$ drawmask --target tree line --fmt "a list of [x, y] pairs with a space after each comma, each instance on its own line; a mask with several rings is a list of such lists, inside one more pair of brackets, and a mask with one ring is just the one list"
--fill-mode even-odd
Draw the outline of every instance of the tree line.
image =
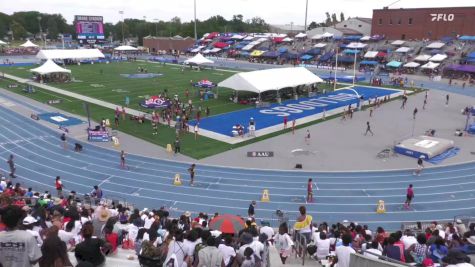
[[[308, 25], [307, 30], [311, 30], [318, 27], [326, 27], [333, 26], [338, 23], [344, 21], [345, 21], [345, 16], [343, 12], [340, 13], [340, 17], [339, 21], [336, 13], [333, 13], [330, 16], [330, 13], [329, 12], [325, 12], [326, 19], [323, 21], [319, 23], [313, 21]], [[350, 19], [350, 17], [347, 18]]]
[[[70, 34], [75, 35], [75, 29], [73, 24], [68, 24], [65, 18], [60, 14], [49, 14], [32, 11], [25, 12], [16, 12], [10, 15], [0, 12], [0, 39], [8, 39], [41, 38], [41, 32], [49, 39], [60, 39], [59, 34]], [[116, 23], [104, 23], [104, 33], [106, 39], [118, 40], [122, 40], [122, 32], [125, 38], [137, 38], [141, 46], [143, 37], [150, 36], [161, 36], [170, 37], [178, 35], [185, 37], [187, 36], [194, 37], [194, 21], [184, 22], [177, 16], [168, 21], [159, 20], [151, 22], [144, 19], [125, 19]], [[204, 21], [197, 20], [197, 33], [199, 38], [205, 33], [218, 31], [219, 32], [269, 32], [269, 26], [264, 19], [258, 17], [254, 17], [250, 19], [244, 19], [243, 15], [237, 14], [229, 20], [219, 15], [213, 16]]]

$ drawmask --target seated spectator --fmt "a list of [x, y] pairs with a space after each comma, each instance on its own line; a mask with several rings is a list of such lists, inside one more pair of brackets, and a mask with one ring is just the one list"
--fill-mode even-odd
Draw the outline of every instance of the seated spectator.
[[417, 235], [417, 243], [412, 245], [408, 248], [409, 253], [417, 264], [422, 264], [422, 262], [427, 256], [427, 251], [428, 251], [426, 243], [426, 238], [425, 234], [421, 233]]
[[84, 240], [76, 245], [75, 252], [75, 256], [78, 263], [88, 262], [94, 266], [99, 266], [105, 263], [106, 260], [103, 254], [107, 254], [112, 248], [110, 244], [106, 243], [103, 239], [97, 238], [93, 238], [94, 228], [91, 222], [86, 222], [83, 226], [81, 233]]
[[396, 241], [395, 237], [394, 235], [390, 235], [387, 240], [388, 241], [388, 245], [384, 248], [383, 253], [383, 255], [388, 257], [389, 258], [399, 261], [401, 258], [401, 252], [399, 247], [394, 245]]
[[342, 237], [342, 243], [343, 245], [336, 248], [335, 250], [335, 254], [337, 258], [338, 266], [339, 267], [349, 267], [351, 266], [350, 261], [350, 255], [356, 253], [355, 250], [350, 247], [351, 242], [352, 238], [350, 234], [344, 234]]
[[434, 243], [434, 244], [431, 245], [429, 249], [430, 258], [435, 262], [437, 263], [441, 263], [442, 262], [442, 258], [446, 256], [448, 252], [448, 249], [445, 243], [444, 239], [443, 239], [439, 236], [438, 235]]
[[366, 256], [370, 258], [378, 259], [379, 258], [378, 255], [381, 256], [382, 254], [382, 252], [377, 248], [379, 248], [379, 244], [375, 239], [374, 242], [373, 240], [369, 249], [368, 247], [364, 253], [364, 256]]
[[412, 231], [408, 229], [406, 230], [405, 230], [404, 234], [401, 238], [402, 243], [403, 242], [405, 250], [406, 249], [407, 249], [413, 245], [417, 243], [417, 239], [416, 238], [412, 232]]
[[43, 241], [39, 231], [35, 230], [33, 230], [33, 227], [38, 224], [37, 223], [38, 221], [33, 217], [29, 215], [23, 219], [23, 229], [30, 233], [35, 239], [36, 240], [39, 247], [43, 244]]
[[59, 229], [58, 234], [58, 236], [62, 242], [63, 241], [66, 244], [68, 248], [71, 248], [75, 242], [75, 235], [72, 231], [74, 227], [75, 221], [71, 221], [67, 223], [65, 227], [65, 230]]
[[150, 231], [149, 234], [149, 240], [146, 240], [142, 242], [141, 251], [140, 255], [151, 258], [155, 258], [164, 256], [162, 250], [158, 247], [153, 244], [157, 241], [158, 234], [155, 232]]
[[320, 231], [320, 237], [315, 244], [317, 247], [316, 256], [318, 260], [326, 259], [330, 252], [330, 239], [328, 239], [326, 233], [322, 231], [321, 233]]
[[459, 250], [450, 250], [447, 254], [442, 260], [443, 264], [446, 264], [443, 266], [452, 267], [473, 267], [473, 266], [470, 262], [470, 258]]
[[58, 237], [58, 233], [59, 227], [53, 226], [48, 229], [44, 242], [41, 248], [42, 254], [43, 255], [39, 261], [39, 267], [62, 266], [72, 266], [68, 256], [66, 244]]

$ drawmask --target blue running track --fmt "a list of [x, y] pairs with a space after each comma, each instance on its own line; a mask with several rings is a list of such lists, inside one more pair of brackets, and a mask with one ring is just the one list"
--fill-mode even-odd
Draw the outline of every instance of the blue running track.
[[[306, 181], [310, 176], [316, 180], [318, 188], [315, 192], [315, 202], [306, 206], [317, 222], [327, 221], [332, 223], [346, 219], [370, 225], [370, 227], [381, 226], [391, 229], [399, 229], [401, 221], [438, 220], [450, 220], [456, 215], [474, 215], [475, 185], [475, 162], [436, 168], [426, 169], [421, 176], [416, 177], [406, 170], [371, 172], [317, 172], [256, 170], [236, 168], [198, 165], [196, 172], [197, 185], [193, 187], [188, 186], [188, 164], [131, 155], [127, 158], [130, 170], [119, 170], [119, 152], [84, 144], [84, 152], [64, 151], [60, 146], [58, 133], [0, 106], [0, 124], [4, 126], [0, 132], [0, 153], [3, 160], [0, 164], [1, 169], [6, 172], [6, 158], [11, 153], [16, 154], [17, 180], [37, 189], [54, 191], [54, 177], [60, 174], [67, 189], [83, 193], [89, 193], [94, 185], [100, 185], [108, 197], [120, 197], [141, 207], [157, 208], [165, 205], [176, 213], [188, 210], [193, 212], [228, 213], [246, 215], [248, 206], [251, 200], [259, 200], [263, 189], [269, 189], [271, 202], [265, 203], [258, 202], [256, 212], [257, 218], [272, 219], [277, 208], [290, 213], [290, 218], [295, 218], [299, 205], [305, 205]], [[402, 208], [406, 188], [409, 183], [414, 184], [415, 191], [414, 210], [406, 211]], [[387, 214], [375, 214], [376, 205], [379, 200], [386, 201]], [[184, 186], [172, 186], [175, 173], [180, 173], [184, 179]]]

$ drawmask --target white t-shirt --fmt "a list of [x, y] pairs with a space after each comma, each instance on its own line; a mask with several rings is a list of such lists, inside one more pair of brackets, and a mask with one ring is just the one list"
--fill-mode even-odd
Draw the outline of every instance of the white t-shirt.
[[226, 244], [221, 244], [218, 246], [218, 250], [223, 254], [223, 257], [225, 265], [228, 265], [229, 262], [231, 257], [235, 257], [236, 255], [236, 253], [233, 247], [229, 246], [224, 245]]
[[58, 237], [64, 242], [68, 245], [70, 240], [74, 239], [75, 234], [71, 232], [68, 232], [63, 230], [59, 230], [58, 233]]
[[30, 262], [38, 260], [42, 255], [41, 251], [37, 244], [37, 242], [33, 236], [33, 235], [23, 230], [16, 230], [12, 231], [0, 232], [0, 258], [2, 261], [3, 266], [14, 267], [24, 267], [33, 266]]
[[177, 259], [177, 266], [179, 267], [186, 266], [186, 262], [184, 262], [185, 255], [184, 244], [181, 242], [177, 242], [173, 240], [174, 241], [171, 241], [169, 246], [168, 249], [167, 259], [171, 257], [172, 254], [175, 254]]
[[244, 256], [244, 252], [247, 247], [249, 247], [253, 249], [255, 256], [256, 254], [259, 258], [261, 255], [261, 254], [264, 250], [264, 246], [261, 242], [257, 241], [253, 241], [252, 243], [245, 245], [241, 246], [239, 249], [238, 253], [243, 256]]
[[268, 226], [264, 226], [260, 228], [260, 233], [264, 233], [266, 234], [268, 238], [267, 240], [268, 240], [272, 239], [275, 234], [273, 228]]
[[417, 243], [417, 239], [413, 236], [402, 236], [401, 239], [402, 243], [403, 242], [405, 250], [406, 249], [407, 249], [412, 245]]
[[321, 239], [316, 242], [317, 250], [317, 258], [321, 260], [322, 259], [326, 259], [330, 252], [330, 239], [325, 239], [323, 240]]
[[458, 263], [460, 264], [452, 265], [448, 265], [445, 267], [473, 267], [475, 266], [469, 263]]
[[343, 245], [336, 248], [335, 253], [338, 258], [338, 267], [350, 267], [350, 254], [355, 253], [355, 250], [348, 246], [345, 246]]
[[[377, 254], [378, 255], [382, 255], [382, 252], [380, 250], [371, 248], [366, 250], [367, 252], [371, 252], [369, 253], [364, 253], [364, 256], [367, 256], [369, 258], [378, 259], [379, 257], [374, 255], [373, 254]], [[374, 253], [372, 254], [371, 255], [370, 253]]]
[[146, 229], [150, 229], [150, 228], [154, 222], [155, 220], [155, 218], [154, 217], [148, 218], [149, 217], [145, 218], [144, 223], [144, 228]]
[[284, 235], [277, 233], [274, 237], [274, 241], [276, 248], [278, 248], [280, 250], [288, 250], [292, 247], [293, 243], [293, 242], [289, 235], [287, 234], [282, 234]]
[[195, 248], [198, 243], [198, 241], [196, 241], [192, 242], [186, 239], [183, 242], [183, 248], [185, 251], [186, 255], [191, 256], [193, 256]]
[[33, 236], [37, 242], [38, 246], [41, 247], [43, 243], [43, 241], [38, 231], [32, 230], [25, 230], [32, 235], [33, 235]]

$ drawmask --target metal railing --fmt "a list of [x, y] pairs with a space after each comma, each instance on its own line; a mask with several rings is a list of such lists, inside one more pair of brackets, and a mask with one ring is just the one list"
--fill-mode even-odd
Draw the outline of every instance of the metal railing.
[[294, 230], [293, 233], [295, 248], [295, 253], [297, 259], [300, 256], [302, 260], [302, 266], [306, 265], [305, 264], [305, 259], [307, 255], [307, 245], [308, 245], [306, 237], [303, 235]]

